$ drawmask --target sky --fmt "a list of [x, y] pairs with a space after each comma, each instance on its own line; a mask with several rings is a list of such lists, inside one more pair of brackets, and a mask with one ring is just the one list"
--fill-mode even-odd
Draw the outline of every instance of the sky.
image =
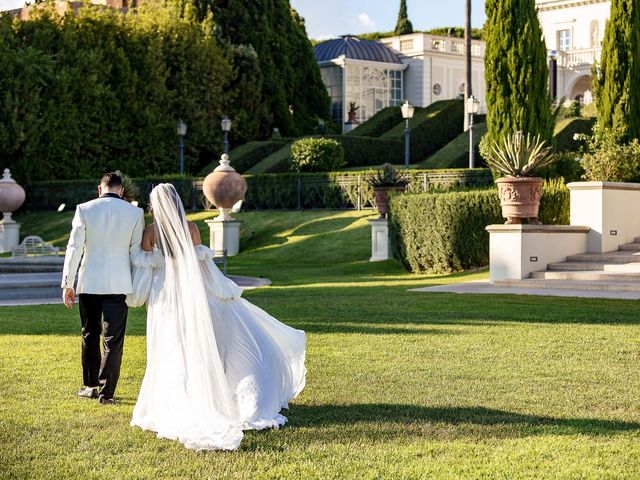
[[[310, 38], [320, 40], [336, 37], [343, 34], [358, 34], [377, 31], [392, 31], [395, 27], [401, 0], [290, 0], [292, 7], [296, 9], [305, 20], [307, 32]], [[465, 0], [407, 0], [408, 16], [415, 30], [426, 30], [437, 27], [464, 26], [465, 16]], [[472, 28], [481, 28], [486, 18], [484, 11], [484, 0], [472, 0]]]
[[[392, 31], [395, 27], [399, 8], [400, 0], [290, 0], [291, 5], [305, 18], [307, 31], [310, 38], [320, 40], [336, 37], [343, 34], [358, 34], [376, 31]], [[465, 0], [407, 0], [408, 17], [416, 30], [426, 30], [437, 27], [450, 26], [464, 26], [465, 12]], [[484, 0], [472, 0], [472, 27], [481, 27], [485, 20], [484, 7]], [[0, 10], [22, 7], [26, 0], [0, 0]]]

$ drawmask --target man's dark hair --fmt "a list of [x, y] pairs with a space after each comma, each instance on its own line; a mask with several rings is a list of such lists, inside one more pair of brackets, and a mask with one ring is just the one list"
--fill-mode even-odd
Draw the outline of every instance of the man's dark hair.
[[122, 175], [118, 170], [114, 172], [110, 172], [105, 174], [101, 179], [100, 184], [109, 188], [110, 189], [115, 188], [122, 187], [123, 184]]

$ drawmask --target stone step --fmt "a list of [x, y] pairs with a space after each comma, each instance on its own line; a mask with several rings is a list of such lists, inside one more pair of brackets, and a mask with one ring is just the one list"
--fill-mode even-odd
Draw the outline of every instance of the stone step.
[[61, 296], [61, 274], [57, 272], [51, 273], [18, 273], [0, 274], [0, 300], [34, 299], [55, 298]]
[[0, 273], [27, 273], [50, 272], [62, 272], [64, 261], [64, 256], [41, 256], [39, 257], [34, 257], [0, 258]]
[[597, 253], [586, 253], [567, 256], [567, 262], [590, 262], [594, 263], [617, 264], [640, 262], [640, 252], [620, 251], [611, 251], [613, 252]]
[[498, 287], [520, 288], [533, 289], [559, 289], [603, 291], [627, 291], [640, 292], [640, 283], [629, 282], [599, 281], [591, 281], [587, 282], [583, 281], [561, 280], [531, 279], [524, 279], [522, 280], [507, 280], [495, 281], [493, 284]]
[[531, 279], [562, 280], [566, 280], [588, 282], [598, 281], [613, 282], [635, 282], [640, 284], [640, 272], [629, 273], [601, 271], [588, 270], [586, 271], [547, 271], [533, 272], [529, 275]]
[[612, 263], [578, 261], [576, 262], [561, 262], [551, 263], [547, 265], [548, 271], [603, 271], [614, 272], [631, 273], [640, 272], [640, 263], [636, 262], [624, 263]]
[[622, 245], [620, 245], [619, 250], [624, 251], [632, 251], [639, 252], [640, 250], [640, 242], [633, 242], [635, 243], [630, 243]]

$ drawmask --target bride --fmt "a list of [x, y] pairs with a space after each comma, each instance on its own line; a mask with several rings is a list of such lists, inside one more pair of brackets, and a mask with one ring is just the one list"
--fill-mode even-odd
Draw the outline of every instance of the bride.
[[178, 440], [188, 448], [196, 450], [237, 449], [246, 429], [278, 428], [288, 420], [279, 413], [305, 386], [305, 333], [285, 325], [241, 297], [242, 289], [222, 274], [212, 260], [213, 252], [202, 244], [196, 224], [187, 221], [182, 203], [172, 184], [160, 184], [153, 189], [150, 196], [155, 221], [144, 232], [141, 252], [134, 257], [134, 294], [127, 299], [131, 306], [141, 305], [147, 297], [147, 366], [139, 395], [130, 425], [157, 432], [158, 437]]

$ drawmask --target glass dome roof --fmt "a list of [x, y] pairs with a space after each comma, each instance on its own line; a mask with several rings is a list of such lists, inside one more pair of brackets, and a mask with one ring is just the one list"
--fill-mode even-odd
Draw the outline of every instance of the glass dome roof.
[[378, 41], [360, 39], [355, 36], [349, 35], [345, 35], [339, 38], [328, 40], [314, 46], [313, 51], [316, 58], [317, 62], [322, 62], [334, 60], [343, 55], [349, 59], [353, 59], [377, 62], [401, 64], [402, 63], [396, 53], [390, 48]]

